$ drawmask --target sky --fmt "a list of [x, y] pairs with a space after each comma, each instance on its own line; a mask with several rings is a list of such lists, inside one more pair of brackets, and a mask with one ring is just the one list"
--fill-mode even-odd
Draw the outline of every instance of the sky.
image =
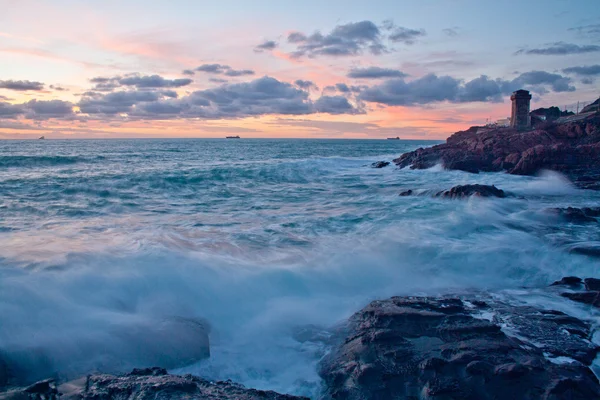
[[0, 138], [59, 138], [212, 137], [343, 138], [378, 139], [397, 136], [407, 139], [444, 139], [453, 132], [510, 116], [510, 92], [521, 88], [532, 91], [532, 109], [554, 105], [573, 110], [600, 97], [600, 8], [596, 0], [438, 0], [304, 1], [230, 0], [210, 1], [178, 0], [0, 0]]

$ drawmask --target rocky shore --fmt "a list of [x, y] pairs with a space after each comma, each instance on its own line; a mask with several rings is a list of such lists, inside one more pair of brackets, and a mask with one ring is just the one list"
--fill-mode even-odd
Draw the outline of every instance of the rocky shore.
[[[589, 308], [589, 318], [581, 319], [553, 308], [542, 308], [498, 293], [476, 292], [424, 297], [397, 297], [374, 301], [342, 324], [328, 329], [325, 336], [317, 329], [309, 329], [297, 340], [319, 342], [327, 341], [330, 350], [320, 362], [319, 373], [323, 379], [322, 399], [473, 399], [512, 399], [583, 400], [600, 398], [600, 384], [593, 370], [593, 364], [600, 349], [597, 340], [598, 328], [600, 280], [591, 278], [566, 277], [544, 289], [522, 289], [551, 300], [548, 304], [563, 302]], [[42, 399], [54, 400], [61, 399], [239, 399], [294, 400], [302, 397], [248, 388], [230, 381], [218, 382], [190, 375], [171, 375], [163, 368], [138, 368], [127, 374], [92, 374], [73, 381], [59, 382], [52, 379], [43, 380], [26, 387], [5, 387], [0, 396], [1, 400]], [[10, 371], [10, 365], [3, 365], [4, 372]]]
[[553, 170], [566, 174], [578, 187], [600, 190], [600, 113], [593, 113], [575, 121], [562, 123], [558, 122], [547, 123], [529, 131], [520, 131], [510, 128], [473, 127], [465, 131], [458, 132], [449, 137], [445, 143], [428, 148], [421, 148], [403, 155], [392, 162], [402, 168], [425, 169], [441, 164], [447, 169], [476, 173], [483, 172], [505, 171], [511, 174], [524, 175], [533, 175], [542, 170]]

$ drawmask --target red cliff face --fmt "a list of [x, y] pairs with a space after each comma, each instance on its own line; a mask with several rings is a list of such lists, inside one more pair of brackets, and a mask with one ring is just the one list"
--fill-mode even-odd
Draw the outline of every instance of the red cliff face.
[[448, 138], [446, 143], [429, 148], [417, 150], [403, 155], [394, 161], [400, 167], [410, 167], [414, 169], [429, 168], [441, 163], [445, 168], [470, 172], [489, 171], [506, 171], [512, 174], [531, 175], [543, 169], [555, 170], [567, 174], [581, 187], [600, 189], [600, 115], [596, 114], [582, 120], [561, 124], [547, 124], [531, 131], [523, 132], [510, 128], [496, 128], [474, 127], [454, 134]]

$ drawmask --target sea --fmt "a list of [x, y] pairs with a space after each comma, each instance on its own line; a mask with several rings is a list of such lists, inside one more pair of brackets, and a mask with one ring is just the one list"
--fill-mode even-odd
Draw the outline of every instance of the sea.
[[[146, 332], [166, 318], [202, 319], [210, 328], [211, 358], [188, 366], [171, 368], [174, 373], [191, 373], [217, 380], [230, 379], [250, 387], [317, 397], [321, 383], [318, 373], [318, 360], [328, 351], [326, 341], [298, 340], [298, 332], [308, 328], [324, 334], [373, 300], [396, 295], [432, 295], [469, 291], [503, 293], [521, 302], [566, 309], [582, 316], [590, 315], [585, 306], [570, 302], [558, 304], [540, 289], [563, 276], [599, 276], [600, 260], [576, 251], [582, 248], [600, 248], [600, 224], [575, 224], [561, 221], [549, 208], [599, 206], [600, 192], [576, 189], [564, 176], [548, 170], [536, 176], [448, 171], [439, 166], [426, 170], [370, 167], [375, 161], [390, 161], [403, 153], [438, 142], [396, 140], [220, 139], [127, 139], [117, 140], [0, 140], [0, 350], [25, 357], [41, 356], [31, 365], [54, 369], [57, 375], [70, 378], [87, 371], [116, 366], [102, 356], [112, 348], [135, 359], [121, 361], [123, 370], [136, 363], [134, 347], [142, 352], [163, 351], [159, 346], [144, 347]], [[467, 183], [492, 184], [510, 193], [508, 198], [450, 200], [433, 197], [436, 192]], [[414, 195], [403, 197], [399, 193], [412, 188]]]

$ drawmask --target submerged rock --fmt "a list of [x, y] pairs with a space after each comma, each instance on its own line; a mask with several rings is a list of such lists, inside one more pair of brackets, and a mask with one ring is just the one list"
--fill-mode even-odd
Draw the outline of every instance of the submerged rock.
[[598, 222], [598, 217], [600, 217], [600, 208], [596, 207], [592, 208], [580, 208], [569, 207], [565, 208], [553, 208], [549, 210], [558, 215], [562, 218], [568, 222], [575, 223], [579, 223]]
[[526, 306], [512, 306], [492, 299], [494, 298], [456, 297], [396, 297], [386, 300], [373, 302], [349, 320], [345, 337], [321, 362], [320, 373], [325, 382], [326, 395], [332, 398], [355, 399], [470, 399], [474, 400], [499, 399], [582, 399], [600, 398], [600, 385], [597, 378], [588, 367], [599, 349], [588, 340], [591, 334], [589, 324], [557, 311], [549, 311]]
[[473, 196], [484, 197], [493, 197], [502, 198], [506, 197], [505, 192], [492, 185], [468, 184], [470, 185], [461, 185], [453, 187], [449, 190], [440, 192], [436, 194], [436, 197], [451, 198], [461, 198]]
[[428, 148], [423, 148], [404, 154], [393, 162], [401, 168], [408, 167], [415, 169], [430, 168], [441, 163], [444, 168], [476, 173], [482, 171], [503, 171], [519, 175], [533, 175], [544, 169], [559, 171], [567, 175], [580, 187], [600, 190], [600, 114], [596, 113], [577, 121], [566, 123], [550, 123], [541, 128], [525, 132], [510, 128], [473, 127], [465, 131], [458, 132], [449, 137], [445, 143]]
[[390, 162], [384, 161], [379, 161], [371, 164], [371, 167], [374, 168], [382, 168], [386, 167], [390, 165]]
[[169, 375], [164, 368], [155, 368], [134, 369], [131, 373], [119, 376], [100, 374], [91, 375], [85, 378], [56, 387], [53, 380], [39, 382], [27, 388], [14, 390], [0, 394], [0, 399], [11, 400], [31, 399], [66, 400], [98, 400], [102, 399], [139, 400], [193, 399], [280, 400], [299, 400], [307, 398], [281, 394], [271, 391], [248, 389], [243, 386], [230, 381], [224, 382], [214, 382], [190, 375], [181, 376], [175, 375]]
[[413, 195], [413, 190], [411, 189], [412, 190], [407, 190], [400, 193], [399, 196], [404, 197]]

